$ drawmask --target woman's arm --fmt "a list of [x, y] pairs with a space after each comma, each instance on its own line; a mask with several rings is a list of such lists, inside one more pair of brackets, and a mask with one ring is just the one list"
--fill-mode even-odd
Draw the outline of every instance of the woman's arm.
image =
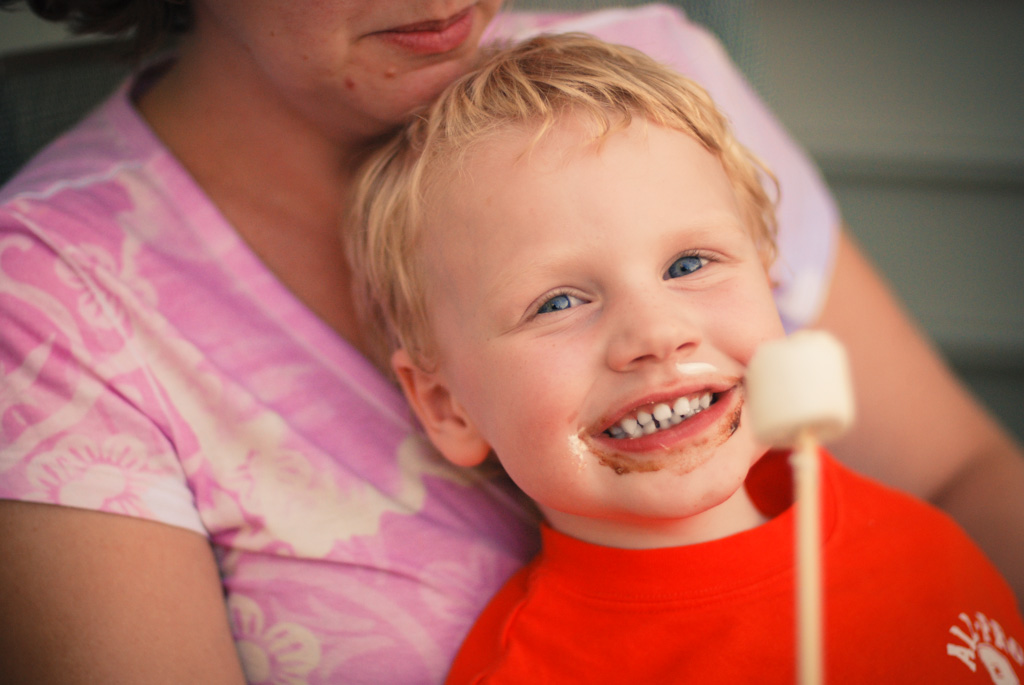
[[6, 683], [136, 683], [150, 685], [161, 683], [240, 683], [245, 682], [229, 626], [218, 571], [208, 541], [196, 533], [143, 519], [58, 506], [0, 500], [0, 656], [0, 670]]
[[1020, 602], [1024, 603], [1024, 452], [988, 414], [957, 379], [903, 311], [884, 282], [844, 230], [841, 234], [830, 291], [817, 325], [838, 335], [849, 349], [853, 370], [858, 416], [852, 433], [832, 447], [843, 461], [866, 474], [927, 499], [944, 509], [964, 527], [1008, 579]]

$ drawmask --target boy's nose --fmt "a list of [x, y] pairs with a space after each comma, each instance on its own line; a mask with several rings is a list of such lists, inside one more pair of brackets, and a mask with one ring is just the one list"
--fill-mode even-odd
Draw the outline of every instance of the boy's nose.
[[608, 347], [608, 366], [617, 371], [627, 371], [646, 363], [663, 361], [698, 346], [702, 337], [700, 326], [677, 297], [667, 294], [658, 294], [621, 303], [614, 317], [613, 328]]

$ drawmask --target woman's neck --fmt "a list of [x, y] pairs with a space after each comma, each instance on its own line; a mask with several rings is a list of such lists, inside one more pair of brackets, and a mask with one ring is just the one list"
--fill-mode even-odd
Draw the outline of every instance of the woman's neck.
[[349, 271], [341, 240], [344, 200], [360, 156], [369, 141], [337, 142], [282, 104], [273, 94], [262, 89], [257, 79], [239, 78], [229, 63], [212, 59], [197, 46], [186, 44], [179, 58], [159, 81], [142, 95], [137, 105], [143, 117], [258, 257], [315, 314], [361, 350], [360, 328], [351, 307]]

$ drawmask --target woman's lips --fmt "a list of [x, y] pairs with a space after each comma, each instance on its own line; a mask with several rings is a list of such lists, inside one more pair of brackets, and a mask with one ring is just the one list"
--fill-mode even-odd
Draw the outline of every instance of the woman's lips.
[[422, 55], [440, 54], [454, 50], [463, 44], [471, 34], [473, 27], [473, 5], [446, 19], [420, 22], [380, 31], [373, 34], [407, 51]]

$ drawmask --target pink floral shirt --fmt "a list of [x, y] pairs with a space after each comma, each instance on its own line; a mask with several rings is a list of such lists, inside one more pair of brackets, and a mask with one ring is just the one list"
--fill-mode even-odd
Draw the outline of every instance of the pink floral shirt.
[[[536, 549], [538, 532], [531, 516], [509, 484], [449, 466], [435, 456], [415, 431], [399, 391], [289, 293], [256, 258], [132, 107], [129, 83], [80, 125], [49, 147], [0, 193], [0, 497], [125, 514], [179, 526], [209, 538], [217, 554], [237, 645], [250, 683], [425, 683], [441, 681], [463, 636], [488, 599]], [[779, 303], [790, 327], [812, 320], [820, 306], [835, 240], [836, 211], [815, 170], [758, 102], [714, 40], [673, 9], [656, 6], [583, 15], [509, 15], [494, 30], [507, 35], [543, 30], [585, 30], [646, 49], [705, 83], [733, 118], [741, 136], [773, 166], [784, 184]]]

